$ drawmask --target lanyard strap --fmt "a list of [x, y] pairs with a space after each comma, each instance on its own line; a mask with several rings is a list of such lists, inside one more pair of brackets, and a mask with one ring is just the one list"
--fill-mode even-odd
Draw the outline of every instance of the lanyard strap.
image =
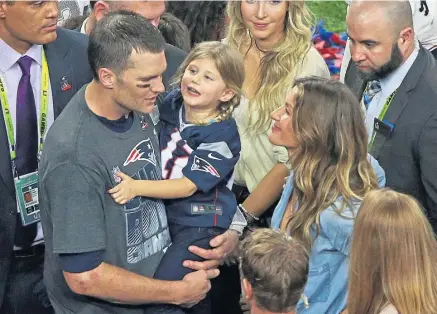
[[[382, 109], [378, 117], [379, 121], [383, 121], [384, 118], [386, 113], [387, 112], [392, 100], [393, 99], [395, 95], [397, 90], [395, 90], [386, 100]], [[372, 146], [376, 135], [376, 134], [375, 130], [373, 129], [371, 140], [368, 146], [369, 151]]]
[[[42, 65], [40, 99], [39, 133], [40, 137], [39, 142], [39, 150], [38, 154], [42, 152], [45, 134], [47, 131], [48, 106], [49, 100], [49, 73], [48, 64], [45, 55], [44, 50], [42, 50]], [[5, 118], [7, 134], [11, 149], [10, 148], [11, 161], [15, 160], [16, 156], [16, 149], [14, 127], [11, 115], [10, 110], [5, 83], [5, 81], [0, 75], [0, 99], [1, 101], [3, 114]]]

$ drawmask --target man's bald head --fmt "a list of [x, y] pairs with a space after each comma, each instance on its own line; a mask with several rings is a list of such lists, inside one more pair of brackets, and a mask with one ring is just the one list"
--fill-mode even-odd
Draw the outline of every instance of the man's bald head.
[[123, 0], [119, 1], [111, 1], [95, 1], [93, 8], [95, 19], [97, 22], [101, 19], [109, 12], [120, 10], [132, 11], [133, 12], [143, 16], [151, 23], [156, 27], [158, 27], [160, 18], [165, 10], [165, 4], [164, 0], [142, 1], [127, 1]]
[[411, 7], [408, 1], [365, 1], [353, 1], [348, 11], [347, 20], [347, 30], [350, 41], [351, 56], [353, 61], [357, 67], [358, 73], [366, 80], [381, 79], [386, 77], [394, 71], [411, 55], [415, 48], [415, 37], [413, 27]]
[[354, 19], [369, 19], [372, 15], [372, 17], [389, 26], [392, 30], [395, 37], [402, 30], [409, 27], [413, 28], [412, 10], [409, 1], [402, 0], [390, 1], [375, 1], [361, 0], [359, 1], [352, 1], [352, 2], [349, 8], [348, 15], [354, 16]]

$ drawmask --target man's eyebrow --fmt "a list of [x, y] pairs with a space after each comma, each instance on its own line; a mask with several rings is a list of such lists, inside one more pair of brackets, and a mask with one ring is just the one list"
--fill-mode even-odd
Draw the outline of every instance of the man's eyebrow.
[[158, 75], [153, 75], [155, 76], [138, 77], [137, 76], [137, 80], [141, 81], [146, 82], [158, 77]]
[[[367, 44], [378, 44], [379, 42], [374, 40], [368, 39], [359, 41], [360, 43]], [[355, 41], [349, 34], [348, 32], [347, 34], [348, 38], [353, 41]]]

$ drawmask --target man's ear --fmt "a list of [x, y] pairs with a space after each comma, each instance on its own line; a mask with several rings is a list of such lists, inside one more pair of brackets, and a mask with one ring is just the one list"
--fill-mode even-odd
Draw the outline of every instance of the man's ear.
[[235, 95], [235, 93], [232, 89], [226, 88], [228, 89], [225, 89], [220, 98], [220, 101], [223, 102], [227, 102], [231, 100]]
[[99, 80], [104, 87], [108, 89], [113, 89], [116, 83], [117, 77], [113, 71], [107, 68], [101, 68], [99, 69], [98, 70], [98, 74]]
[[11, 5], [6, 2], [8, 1], [0, 1], [0, 19], [5, 19], [7, 14], [7, 10], [8, 6], [9, 6]]
[[93, 13], [95, 17], [96, 21], [98, 21], [100, 20], [110, 11], [109, 4], [107, 1], [97, 1], [93, 9]]
[[415, 41], [414, 33], [413, 29], [411, 27], [407, 27], [401, 31], [400, 36], [398, 42], [398, 46], [403, 55], [404, 54], [405, 54], [407, 50], [411, 47], [411, 43]]
[[242, 280], [242, 284], [243, 294], [245, 297], [247, 301], [251, 300], [253, 296], [253, 292], [251, 284], [250, 284], [246, 278], [243, 278]]

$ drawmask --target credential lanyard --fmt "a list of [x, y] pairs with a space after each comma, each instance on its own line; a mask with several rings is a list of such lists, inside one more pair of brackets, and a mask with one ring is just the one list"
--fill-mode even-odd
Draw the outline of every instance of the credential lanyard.
[[[388, 109], [395, 95], [397, 90], [395, 90], [386, 100], [386, 101], [378, 117], [379, 120], [382, 122]], [[369, 151], [372, 146], [376, 135], [375, 129], [373, 129], [371, 140], [368, 146]]]
[[[38, 157], [43, 149], [44, 137], [47, 130], [48, 105], [49, 99], [49, 73], [48, 64], [45, 55], [44, 50], [42, 50], [42, 70], [41, 81], [40, 104], [39, 131], [40, 138], [39, 139], [39, 144]], [[11, 115], [10, 110], [5, 83], [5, 80], [0, 75], [0, 99], [1, 101], [3, 114], [5, 118], [7, 134], [10, 146], [10, 151], [11, 159], [15, 169], [14, 161], [16, 158], [16, 148], [14, 128], [13, 121]]]

